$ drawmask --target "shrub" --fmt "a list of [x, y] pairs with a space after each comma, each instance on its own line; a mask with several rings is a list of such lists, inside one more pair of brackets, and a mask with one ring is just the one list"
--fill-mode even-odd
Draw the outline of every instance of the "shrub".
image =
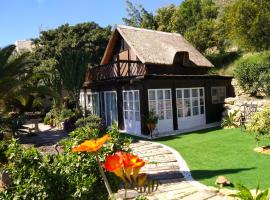
[[266, 52], [265, 52], [252, 55], [241, 59], [236, 63], [236, 67], [234, 71], [235, 78], [236, 78], [240, 86], [248, 93], [253, 96], [257, 96], [258, 92], [264, 93], [269, 96], [270, 92], [270, 51]]
[[96, 115], [90, 115], [90, 116], [83, 118], [78, 119], [75, 123], [75, 126], [78, 127], [88, 127], [90, 129], [98, 129], [102, 132], [106, 131], [107, 128], [104, 120], [103, 119]]
[[[25, 149], [14, 140], [13, 139], [6, 151], [6, 147], [0, 145], [0, 153], [4, 151], [4, 155], [8, 158], [8, 164], [5, 164], [4, 171], [11, 175], [12, 179], [10, 187], [2, 193], [0, 193], [0, 199], [86, 199], [91, 199], [96, 200], [108, 198], [106, 190], [100, 174], [98, 168], [94, 155], [89, 153], [73, 153], [70, 151], [71, 147], [83, 140], [92, 138], [102, 133], [98, 130], [90, 131], [87, 128], [81, 127], [71, 133], [69, 138], [62, 141], [64, 152], [58, 155], [44, 155], [38, 152], [35, 148]], [[108, 133], [113, 138], [99, 152], [102, 163], [105, 159], [105, 156], [120, 150], [123, 151], [129, 151], [128, 146], [130, 142], [127, 138], [121, 137], [119, 132], [115, 129], [114, 129]], [[107, 173], [107, 177], [111, 186], [113, 191], [117, 191], [120, 181], [111, 173]]]
[[238, 127], [237, 118], [236, 118], [238, 111], [236, 111], [228, 113], [228, 116], [224, 117], [222, 120], [221, 126], [224, 128], [236, 128]]
[[253, 134], [255, 134], [257, 141], [259, 141], [262, 139], [270, 139], [270, 109], [268, 108], [256, 113], [252, 116], [250, 121], [247, 125], [247, 131]]
[[64, 121], [73, 117], [75, 117], [75, 113], [70, 109], [63, 109], [60, 114], [60, 120], [63, 121]]

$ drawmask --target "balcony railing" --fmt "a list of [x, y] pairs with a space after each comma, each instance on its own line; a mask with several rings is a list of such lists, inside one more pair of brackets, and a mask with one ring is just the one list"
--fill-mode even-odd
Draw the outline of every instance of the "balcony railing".
[[144, 64], [138, 61], [118, 61], [92, 68], [87, 71], [86, 78], [86, 82], [101, 80], [119, 77], [127, 77], [134, 76], [143, 75], [146, 73], [146, 69]]

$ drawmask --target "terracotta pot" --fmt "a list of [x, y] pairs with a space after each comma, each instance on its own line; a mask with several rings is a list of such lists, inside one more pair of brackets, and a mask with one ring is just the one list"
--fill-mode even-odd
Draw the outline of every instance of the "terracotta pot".
[[147, 126], [150, 132], [151, 132], [156, 128], [156, 124], [154, 123], [148, 123]]

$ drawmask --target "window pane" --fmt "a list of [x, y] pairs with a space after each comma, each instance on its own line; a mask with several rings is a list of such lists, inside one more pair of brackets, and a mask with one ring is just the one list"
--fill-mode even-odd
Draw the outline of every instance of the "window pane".
[[212, 96], [216, 96], [218, 93], [216, 88], [212, 88]]
[[204, 105], [204, 99], [202, 98], [200, 98], [200, 105]]
[[177, 90], [176, 93], [177, 98], [182, 98], [182, 90]]
[[134, 93], [134, 98], [137, 102], [139, 99], [139, 93], [140, 92], [136, 91]]
[[200, 92], [200, 96], [203, 97], [203, 89], [201, 87]]
[[166, 113], [166, 119], [172, 119], [172, 111], [171, 110], [167, 110]]
[[184, 98], [189, 98], [190, 96], [190, 90], [189, 89], [185, 89], [184, 92]]
[[183, 117], [183, 110], [182, 109], [178, 109], [178, 115], [179, 119], [181, 117]]
[[133, 110], [133, 101], [129, 101], [129, 110]]
[[133, 101], [133, 93], [131, 92], [129, 92], [129, 101]]
[[184, 99], [184, 107], [190, 107], [190, 99]]
[[127, 121], [128, 119], [128, 111], [125, 111], [124, 113], [124, 117]]
[[158, 101], [158, 110], [160, 111], [164, 109], [163, 101]]
[[129, 111], [129, 119], [132, 120], [133, 120], [133, 111]]
[[149, 91], [149, 98], [148, 96], [149, 100], [155, 100], [155, 91]]
[[135, 119], [136, 121], [140, 121], [140, 119], [139, 112], [135, 112]]
[[198, 97], [198, 89], [192, 89], [192, 97]]
[[167, 110], [171, 110], [171, 100], [165, 100], [165, 107], [166, 105], [165, 109]]
[[157, 98], [160, 100], [164, 99], [163, 98], [163, 91], [162, 90], [158, 90], [157, 93]]
[[139, 102], [135, 101], [137, 102], [134, 102], [135, 106], [135, 110], [138, 111], [139, 111]]
[[199, 106], [198, 104], [198, 102], [199, 104], [198, 99], [193, 99], [192, 102], [192, 106]]
[[199, 114], [199, 108], [197, 107], [193, 107], [193, 114], [194, 116]]
[[128, 104], [125, 100], [124, 103], [124, 110], [128, 110]]
[[124, 102], [125, 101], [127, 100], [127, 92], [124, 92], [123, 95]]
[[163, 120], [164, 118], [164, 111], [163, 110], [159, 110], [158, 114], [159, 118], [159, 120]]
[[190, 107], [185, 107], [183, 110], [184, 116], [187, 117], [191, 115], [191, 111]]
[[200, 108], [201, 114], [204, 114], [204, 106], [201, 106]]
[[165, 99], [171, 99], [171, 93], [170, 95], [171, 91], [169, 90], [165, 90]]
[[181, 109], [182, 107], [182, 99], [177, 99], [176, 104], [177, 102], [177, 108]]
[[156, 113], [156, 101], [149, 101], [149, 111], [152, 111]]

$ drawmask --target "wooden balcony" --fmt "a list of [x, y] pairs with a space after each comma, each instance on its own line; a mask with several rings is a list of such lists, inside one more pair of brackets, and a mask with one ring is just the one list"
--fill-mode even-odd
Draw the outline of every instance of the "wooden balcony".
[[129, 77], [134, 76], [143, 75], [146, 73], [146, 69], [144, 64], [138, 61], [125, 61], [119, 60], [121, 61], [118, 61], [92, 68], [87, 71], [86, 76], [85, 82], [89, 82], [114, 78], [119, 77]]

